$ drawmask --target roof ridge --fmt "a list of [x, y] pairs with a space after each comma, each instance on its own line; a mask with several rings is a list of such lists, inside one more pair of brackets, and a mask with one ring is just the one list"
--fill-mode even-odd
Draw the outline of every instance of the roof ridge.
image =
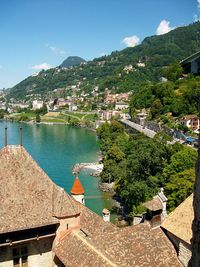
[[89, 241], [83, 238], [83, 237], [78, 234], [80, 233], [72, 232], [73, 236], [74, 235], [78, 238], [92, 250], [107, 262], [112, 266], [115, 267], [119, 266], [118, 265], [114, 263], [105, 255], [97, 249], [96, 250], [95, 246], [92, 245], [92, 242], [87, 242]]

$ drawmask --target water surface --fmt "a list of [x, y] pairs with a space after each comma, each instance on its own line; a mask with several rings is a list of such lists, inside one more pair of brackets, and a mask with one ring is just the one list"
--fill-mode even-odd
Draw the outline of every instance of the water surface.
[[[8, 126], [8, 144], [19, 144], [19, 128], [23, 127], [23, 145], [33, 158], [55, 183], [65, 189], [69, 194], [75, 178], [72, 174], [72, 168], [76, 163], [87, 162], [94, 162], [98, 161], [98, 156], [99, 148], [96, 135], [95, 133], [87, 129], [75, 127], [70, 125], [41, 125], [0, 121], [0, 147], [4, 147], [4, 128]], [[110, 202], [98, 188], [98, 178], [90, 176], [91, 170], [81, 172], [79, 177], [85, 190], [85, 195], [91, 197], [86, 200], [86, 206], [88, 207], [100, 215], [104, 207], [110, 208]]]

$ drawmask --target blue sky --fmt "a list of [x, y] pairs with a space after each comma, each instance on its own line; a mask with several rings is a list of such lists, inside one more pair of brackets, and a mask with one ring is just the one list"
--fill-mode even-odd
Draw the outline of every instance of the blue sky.
[[162, 34], [176, 27], [189, 24], [200, 17], [200, 0], [0, 0], [0, 88], [6, 87], [11, 87], [33, 73], [38, 71], [42, 68], [46, 68], [58, 66], [66, 57], [75, 55], [80, 56], [87, 60], [91, 60], [104, 54], [108, 54], [116, 50], [121, 50], [128, 46], [133, 46], [138, 44], [147, 36], [158, 34]]

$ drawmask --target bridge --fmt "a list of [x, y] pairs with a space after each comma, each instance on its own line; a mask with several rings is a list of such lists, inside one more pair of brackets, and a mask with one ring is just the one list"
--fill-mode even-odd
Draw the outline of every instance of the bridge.
[[147, 137], [152, 138], [157, 134], [156, 132], [144, 127], [131, 121], [122, 119], [122, 120], [119, 121], [126, 126], [126, 127], [134, 129], [146, 135]]

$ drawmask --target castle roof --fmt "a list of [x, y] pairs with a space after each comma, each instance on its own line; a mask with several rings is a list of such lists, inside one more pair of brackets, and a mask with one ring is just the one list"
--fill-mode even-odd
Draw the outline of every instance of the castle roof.
[[134, 267], [179, 267], [181, 266], [177, 258], [176, 253], [172, 245], [160, 228], [155, 229], [151, 229], [149, 225], [142, 224], [123, 228], [119, 228], [108, 222], [104, 222], [101, 218], [86, 207], [77, 202], [77, 205], [81, 205], [80, 225], [80, 229], [75, 231], [67, 231], [65, 235], [55, 248], [55, 252], [57, 256], [64, 265], [72, 267], [79, 266], [81, 267], [86, 266], [97, 266], [101, 267], [108, 266], [132, 267], [134, 264]]
[[7, 146], [0, 150], [0, 198], [2, 204], [0, 210], [0, 234], [2, 233], [33, 228], [52, 224], [56, 224], [59, 222], [58, 217], [72, 216], [80, 213], [74, 200], [61, 188], [55, 185], [43, 170], [39, 166], [22, 146]]
[[76, 195], [80, 195], [84, 194], [84, 189], [78, 177], [77, 176], [72, 187], [71, 192], [72, 194]]
[[188, 198], [183, 201], [177, 208], [172, 211], [164, 221], [162, 224], [162, 227], [173, 234], [174, 235], [181, 239], [190, 244], [191, 243], [192, 233], [192, 222], [194, 218], [193, 201], [193, 194], [191, 194]]

